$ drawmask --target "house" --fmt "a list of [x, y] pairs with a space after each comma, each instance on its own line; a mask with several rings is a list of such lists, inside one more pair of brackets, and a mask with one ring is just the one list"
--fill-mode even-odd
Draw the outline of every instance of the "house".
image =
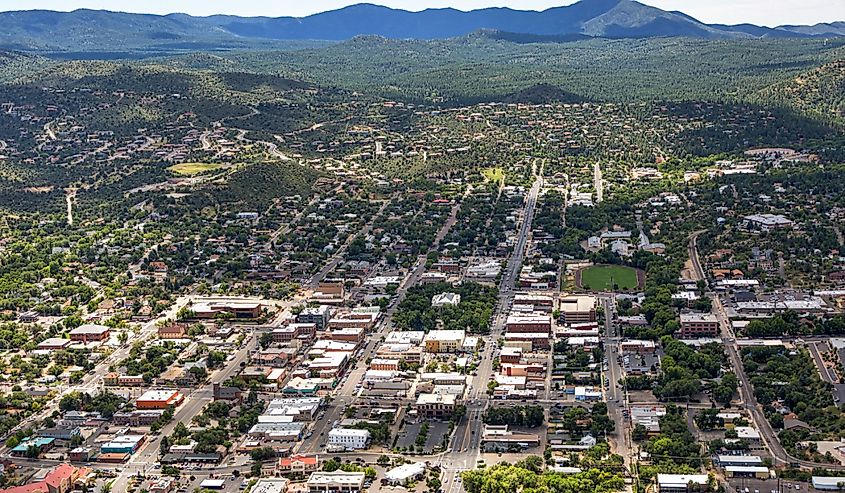
[[238, 402], [242, 399], [243, 391], [237, 387], [228, 387], [222, 386], [218, 383], [213, 383], [213, 399], [216, 401], [221, 400]]
[[365, 478], [365, 472], [351, 472], [337, 471], [329, 472], [320, 471], [311, 473], [306, 483], [309, 493], [357, 493], [362, 490]]
[[346, 428], [335, 428], [328, 432], [328, 438], [327, 445], [332, 446], [346, 450], [361, 450], [366, 449], [370, 440], [370, 434], [369, 430]]

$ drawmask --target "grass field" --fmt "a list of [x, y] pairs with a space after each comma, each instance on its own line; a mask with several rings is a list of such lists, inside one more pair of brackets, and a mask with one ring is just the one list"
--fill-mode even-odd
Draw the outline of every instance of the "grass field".
[[193, 176], [201, 173], [218, 169], [222, 166], [222, 164], [216, 163], [181, 163], [169, 167], [168, 170], [175, 174], [183, 176]]
[[580, 286], [583, 288], [598, 291], [611, 289], [615, 283], [617, 289], [625, 290], [628, 289], [636, 289], [639, 285], [638, 270], [629, 267], [609, 265], [599, 265], [580, 270]]
[[495, 182], [502, 184], [504, 183], [505, 175], [503, 168], [487, 168], [481, 171], [486, 181]]

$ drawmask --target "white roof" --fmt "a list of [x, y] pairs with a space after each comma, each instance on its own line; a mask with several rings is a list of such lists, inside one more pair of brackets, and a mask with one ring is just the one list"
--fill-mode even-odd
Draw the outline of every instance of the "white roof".
[[313, 472], [310, 476], [307, 482], [309, 486], [313, 485], [317, 486], [342, 484], [345, 485], [359, 485], [363, 483], [365, 475], [365, 472], [347, 472], [339, 471], [329, 472], [322, 471], [318, 472]]
[[432, 330], [426, 335], [425, 340], [452, 341], [462, 342], [465, 337], [465, 331], [461, 330]]
[[738, 438], [747, 438], [760, 439], [760, 433], [753, 428], [746, 426], [742, 427], [736, 427], [735, 430], [737, 433]]
[[250, 491], [253, 493], [283, 493], [287, 490], [288, 480], [283, 478], [262, 478], [256, 483]]
[[691, 482], [695, 484], [703, 485], [707, 484], [709, 480], [708, 475], [702, 474], [658, 474], [657, 477], [658, 485], [666, 487], [673, 487], [686, 488], [689, 483]]
[[390, 470], [385, 473], [385, 478], [391, 481], [404, 481], [420, 475], [425, 472], [426, 468], [424, 463], [407, 463]]
[[110, 328], [106, 326], [93, 324], [84, 324], [70, 331], [70, 334], [100, 334], [106, 332], [110, 330]]
[[200, 484], [200, 488], [212, 488], [217, 489], [223, 487], [225, 483], [225, 480], [219, 479], [204, 479]]
[[757, 473], [764, 472], [769, 472], [768, 468], [764, 466], [727, 466], [724, 470], [731, 472]]
[[368, 430], [364, 429], [346, 428], [334, 428], [329, 431], [329, 436], [353, 436], [358, 437], [369, 438], [370, 434]]
[[681, 313], [680, 318], [681, 322], [702, 322], [717, 323], [718, 321], [717, 317], [711, 313]]
[[845, 483], [845, 477], [834, 477], [812, 476], [812, 484], [814, 488], [819, 489], [839, 489], [839, 483]]
[[755, 463], [762, 464], [762, 458], [758, 456], [746, 455], [718, 455], [718, 461], [720, 464], [735, 463]]

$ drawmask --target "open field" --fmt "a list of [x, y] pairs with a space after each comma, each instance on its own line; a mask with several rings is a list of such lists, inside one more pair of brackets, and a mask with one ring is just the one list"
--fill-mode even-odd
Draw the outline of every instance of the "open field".
[[589, 289], [598, 291], [613, 288], [623, 290], [629, 290], [638, 288], [641, 284], [641, 274], [636, 269], [624, 266], [608, 265], [598, 265], [583, 269], [578, 272], [578, 276], [577, 284], [584, 289]]
[[497, 168], [487, 168], [481, 171], [486, 181], [498, 183], [503, 183], [505, 178], [505, 173], [503, 168], [495, 167]]
[[206, 163], [192, 162], [190, 163], [181, 163], [168, 167], [168, 170], [175, 174], [183, 176], [194, 176], [206, 172], [216, 170], [222, 167], [223, 165], [219, 163]]

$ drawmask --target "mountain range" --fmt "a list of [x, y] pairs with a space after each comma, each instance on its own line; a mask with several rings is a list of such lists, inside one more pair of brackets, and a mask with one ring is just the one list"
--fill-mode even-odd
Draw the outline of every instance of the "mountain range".
[[197, 17], [184, 14], [152, 15], [81, 9], [70, 12], [37, 10], [0, 12], [0, 48], [28, 51], [54, 51], [58, 52], [128, 50], [170, 51], [181, 49], [188, 50], [241, 49], [275, 45], [284, 40], [319, 40], [340, 41], [363, 35], [375, 35], [390, 38], [433, 39], [457, 37], [480, 30], [508, 33], [500, 39], [517, 38], [513, 34], [561, 42], [585, 37], [638, 38], [681, 36], [712, 39], [837, 37], [845, 35], [845, 22], [802, 26], [763, 27], [749, 24], [733, 25], [706, 24], [680, 12], [669, 12], [631, 0], [582, 0], [574, 4], [541, 11], [524, 11], [505, 8], [490, 8], [468, 11], [445, 8], [413, 12], [369, 4], [358, 4], [301, 18], [287, 17], [242, 17], [223, 15]]

